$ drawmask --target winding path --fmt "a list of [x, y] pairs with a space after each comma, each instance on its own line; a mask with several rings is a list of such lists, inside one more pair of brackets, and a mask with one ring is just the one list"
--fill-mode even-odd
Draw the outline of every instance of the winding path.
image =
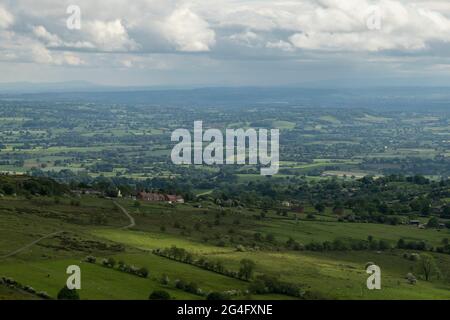
[[0, 256], [0, 260], [3, 259], [5, 259], [23, 251], [27, 249], [45, 239], [50, 238], [63, 232], [64, 231], [58, 231], [46, 235], [24, 246], [6, 255], [2, 256]]
[[[45, 239], [50, 238], [63, 232], [65, 232], [61, 230], [61, 231], [54, 232], [43, 236], [40, 238], [6, 255], [2, 256], [0, 256], [0, 260], [8, 258], [17, 254], [31, 247], [36, 244]], [[136, 225], [135, 220], [128, 212], [125, 208], [120, 205], [115, 201], [112, 202], [127, 216], [127, 217], [130, 221], [130, 224], [119, 229], [128, 229], [133, 227]]]
[[128, 229], [133, 227], [137, 224], [135, 224], [135, 220], [128, 212], [125, 208], [120, 205], [115, 201], [114, 200], [114, 204], [129, 218], [130, 222], [130, 224], [121, 228], [122, 229]]

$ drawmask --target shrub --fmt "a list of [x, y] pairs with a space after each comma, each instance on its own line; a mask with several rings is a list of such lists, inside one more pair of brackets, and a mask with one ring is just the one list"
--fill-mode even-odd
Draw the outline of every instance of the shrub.
[[431, 217], [433, 218], [430, 218], [427, 224], [427, 227], [430, 228], [437, 228], [439, 225], [439, 220], [435, 217]]
[[94, 263], [95, 265], [96, 261], [96, 257], [92, 256], [88, 256], [85, 258], [85, 262], [92, 263]]
[[170, 280], [168, 276], [165, 274], [162, 275], [160, 280], [161, 284], [165, 285], [169, 285], [170, 284]]
[[147, 268], [143, 267], [142, 267], [137, 270], [137, 275], [143, 278], [147, 278], [149, 273]]
[[244, 279], [246, 280], [250, 280], [248, 279], [252, 278], [254, 269], [255, 268], [255, 264], [252, 260], [248, 259], [243, 259], [240, 261], [240, 265], [239, 274], [238, 272], [239, 277]]
[[170, 300], [171, 298], [169, 293], [163, 290], [156, 290], [152, 292], [149, 297], [149, 300]]
[[36, 292], [34, 288], [30, 286], [25, 286], [23, 289], [23, 290], [33, 294], [37, 293]]
[[307, 219], [311, 220], [315, 220], [316, 218], [314, 214], [312, 213], [308, 213], [307, 215]]
[[103, 259], [102, 261], [102, 265], [103, 265], [109, 268], [114, 268], [114, 267], [116, 264], [116, 262], [114, 258], [106, 258], [108, 259]]
[[272, 293], [283, 294], [296, 297], [303, 297], [305, 293], [299, 285], [291, 283], [281, 281], [275, 277], [264, 275], [259, 275], [255, 281], [250, 284], [249, 289], [250, 292], [261, 294], [262, 293]]
[[59, 292], [57, 296], [57, 299], [60, 300], [79, 300], [80, 298], [78, 294], [77, 290], [73, 289], [73, 290], [70, 289], [66, 286], [64, 286]]
[[229, 296], [227, 294], [218, 292], [212, 292], [207, 295], [206, 300], [230, 300]]
[[271, 233], [270, 233], [266, 235], [266, 241], [270, 242], [274, 242], [275, 240], [275, 236]]
[[183, 280], [177, 280], [179, 279], [175, 280], [175, 286], [176, 288], [181, 290], [185, 290], [187, 285]]
[[186, 285], [185, 290], [186, 291], [193, 294], [197, 294], [199, 290], [198, 286], [195, 282], [191, 282]]
[[416, 284], [417, 280], [415, 276], [411, 273], [408, 273], [406, 276], [406, 278], [409, 284]]

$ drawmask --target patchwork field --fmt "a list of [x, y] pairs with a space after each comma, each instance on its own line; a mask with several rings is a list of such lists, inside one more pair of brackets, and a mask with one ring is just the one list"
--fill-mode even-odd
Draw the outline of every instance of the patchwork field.
[[[134, 201], [124, 200], [119, 201], [133, 213], [137, 212], [137, 224], [133, 230], [121, 229], [126, 223], [126, 218], [113, 208], [112, 200], [83, 196], [80, 200], [79, 211], [94, 215], [102, 212], [109, 217], [106, 226], [96, 226], [89, 223], [74, 224], [70, 218], [79, 214], [66, 199], [28, 212], [22, 212], [38, 201], [13, 198], [0, 201], [0, 210], [2, 218], [0, 256], [4, 256], [42, 236], [59, 230], [64, 233], [43, 240], [9, 257], [0, 259], [0, 277], [12, 278], [21, 284], [33, 287], [37, 291], [43, 291], [54, 298], [67, 280], [66, 268], [70, 265], [79, 265], [82, 271], [82, 288], [79, 292], [81, 299], [146, 299], [153, 290], [165, 290], [174, 299], [205, 299], [202, 295], [191, 293], [176, 287], [177, 281], [193, 282], [203, 292], [240, 292], [233, 299], [294, 299], [288, 295], [272, 293], [256, 294], [248, 292], [249, 282], [208, 270], [198, 266], [155, 255], [151, 250], [174, 247], [182, 248], [196, 256], [220, 263], [228, 270], [239, 270], [241, 260], [248, 259], [255, 262], [254, 277], [264, 275], [301, 286], [309, 299], [450, 299], [449, 267], [450, 255], [433, 253], [440, 271], [440, 278], [427, 281], [420, 278], [414, 286], [405, 279], [407, 273], [416, 271], [418, 263], [402, 257], [407, 250], [330, 251], [326, 252], [296, 251], [284, 249], [272, 243], [259, 249], [254, 248], [236, 249], [232, 244], [219, 245], [214, 241], [205, 241], [194, 233], [184, 235], [177, 229], [169, 228], [161, 232], [160, 226], [167, 225], [167, 215], [174, 221], [181, 217], [180, 223], [189, 228], [193, 226], [200, 215], [204, 219], [215, 214], [212, 205], [200, 209], [187, 205], [173, 207], [165, 205], [143, 203], [139, 208], [134, 207]], [[445, 238], [450, 236], [449, 231], [423, 230], [409, 226], [394, 226], [366, 223], [351, 223], [280, 219], [270, 213], [267, 221], [250, 222], [250, 211], [243, 215], [240, 233], [249, 240], [255, 232], [274, 235], [277, 243], [282, 243], [291, 238], [302, 243], [331, 240], [338, 238], [366, 239], [368, 234], [375, 239], [384, 239], [393, 244], [401, 237], [407, 240], [424, 240], [436, 246]], [[113, 258], [131, 265], [147, 268], [149, 273], [145, 279], [101, 264], [103, 258]], [[367, 290], [365, 267], [368, 262], [376, 263], [382, 269], [382, 291]], [[35, 295], [0, 284], [0, 298], [5, 299], [39, 299]], [[214, 237], [214, 233], [229, 228], [221, 224], [216, 231], [205, 229], [200, 233]], [[87, 255], [93, 255], [98, 259], [95, 264], [84, 261]], [[233, 226], [231, 217], [222, 219], [222, 224]], [[51, 212], [47, 217], [42, 212]], [[164, 278], [168, 283], [160, 282]]]

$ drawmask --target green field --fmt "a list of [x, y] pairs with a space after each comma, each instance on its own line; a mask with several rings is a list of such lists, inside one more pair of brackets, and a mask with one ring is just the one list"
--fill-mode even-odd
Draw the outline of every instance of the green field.
[[[80, 265], [82, 272], [82, 288], [79, 292], [82, 299], [146, 299], [152, 290], [165, 290], [175, 299], [204, 299], [204, 297], [175, 288], [176, 280], [193, 281], [203, 293], [237, 291], [241, 293], [233, 298], [272, 299], [292, 299], [293, 297], [277, 294], [251, 294], [245, 293], [250, 283], [195, 266], [154, 255], [151, 250], [175, 246], [183, 248], [197, 256], [222, 263], [228, 270], [238, 270], [242, 259], [250, 259], [256, 262], [254, 276], [267, 275], [301, 286], [311, 298], [328, 299], [450, 299], [449, 267], [450, 256], [445, 254], [433, 254], [441, 271], [441, 279], [426, 281], [420, 278], [415, 285], [408, 284], [405, 277], [408, 272], [415, 272], [415, 262], [403, 258], [404, 250], [324, 252], [294, 251], [272, 246], [256, 249], [248, 247], [238, 251], [231, 243], [218, 246], [215, 241], [204, 242], [200, 236], [215, 233], [205, 230], [187, 235], [171, 228], [163, 232], [158, 227], [167, 224], [167, 219], [180, 220], [186, 226], [205, 218], [205, 208], [197, 209], [187, 205], [172, 206], [144, 203], [136, 210], [132, 201], [122, 200], [122, 204], [136, 217], [137, 224], [134, 230], [125, 230], [120, 228], [128, 222], [114, 207], [111, 200], [82, 196], [80, 206], [73, 207], [66, 199], [56, 204], [44, 199], [27, 200], [16, 198], [0, 200], [0, 209], [2, 217], [0, 255], [5, 255], [46, 234], [59, 230], [64, 230], [63, 237], [54, 236], [44, 240], [10, 257], [0, 260], [0, 277], [10, 277], [23, 284], [48, 293], [51, 297], [55, 297], [67, 278], [65, 271], [69, 265]], [[365, 240], [369, 234], [376, 239], [384, 239], [393, 244], [401, 237], [407, 240], [424, 240], [433, 245], [437, 245], [446, 237], [450, 237], [450, 231], [423, 230], [410, 226], [395, 226], [367, 223], [352, 223], [281, 219], [271, 213], [265, 221], [251, 222], [250, 211], [243, 214], [240, 233], [243, 238], [252, 238], [253, 233], [273, 234], [279, 244], [290, 238], [303, 243], [344, 238]], [[101, 259], [110, 257], [128, 264], [148, 268], [149, 274], [146, 279], [101, 265]], [[370, 291], [365, 286], [366, 279], [365, 266], [368, 261], [376, 263], [382, 270], [382, 291]], [[72, 224], [70, 218], [81, 213], [88, 215], [102, 212], [108, 215], [108, 225]], [[0, 298], [5, 299], [38, 299], [35, 295], [0, 285]], [[97, 264], [84, 262], [84, 258], [89, 255], [97, 256]], [[232, 217], [224, 217], [223, 224], [232, 224]], [[169, 284], [162, 284], [160, 280], [164, 274], [169, 280]], [[227, 229], [225, 225], [216, 227], [217, 231]], [[60, 215], [42, 215], [49, 211]], [[214, 206], [208, 208], [214, 216]], [[37, 202], [47, 206], [36, 207]], [[323, 219], [332, 219], [327, 213]]]

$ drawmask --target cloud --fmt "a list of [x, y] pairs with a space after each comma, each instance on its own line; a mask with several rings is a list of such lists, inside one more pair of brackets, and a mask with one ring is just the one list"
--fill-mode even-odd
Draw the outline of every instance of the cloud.
[[291, 43], [281, 40], [280, 40], [276, 42], [272, 42], [270, 41], [266, 43], [266, 48], [277, 49], [281, 49], [279, 50], [290, 52], [295, 51], [295, 49]]
[[[450, 19], [442, 13], [430, 10], [413, 3], [403, 3], [399, 1], [384, 0], [380, 1], [375, 6], [363, 1], [356, 2], [352, 0], [341, 2], [333, 0], [322, 0], [325, 7], [316, 12], [303, 22], [315, 20], [316, 24], [306, 24], [302, 31], [291, 36], [290, 40], [295, 47], [306, 50], [366, 51], [373, 52], [387, 50], [398, 50], [402, 51], [421, 50], [428, 48], [431, 43], [436, 42], [448, 43], [450, 39]], [[371, 29], [371, 23], [378, 28]], [[330, 25], [329, 21], [333, 21], [335, 26]]]
[[111, 21], [102, 21], [96, 20], [91, 22], [87, 22], [85, 27], [90, 40], [95, 44], [97, 48], [107, 51], [128, 51], [137, 50], [139, 46], [136, 41], [130, 38], [126, 29], [119, 18]]
[[14, 16], [2, 6], [0, 6], [0, 29], [5, 29], [13, 25], [14, 21]]
[[81, 30], [69, 30], [66, 26], [66, 7], [70, 1], [42, 0], [38, 2], [30, 0], [8, 0], [0, 6], [0, 61], [33, 63], [37, 65], [58, 66], [83, 66], [83, 70], [97, 67], [116, 69], [123, 71], [158, 70], [173, 72], [176, 68], [197, 74], [201, 70], [208, 75], [214, 68], [219, 76], [229, 74], [231, 65], [239, 65], [238, 72], [242, 72], [248, 65], [261, 63], [255, 69], [256, 73], [247, 77], [260, 78], [266, 68], [288, 73], [295, 69], [300, 62], [312, 70], [321, 66], [330, 73], [329, 64], [352, 66], [359, 62], [363, 65], [371, 65], [373, 69], [383, 70], [418, 70], [421, 64], [447, 65], [450, 51], [450, 3], [446, 0], [217, 0], [212, 1], [194, 0], [76, 0], [76, 4], [81, 7]]
[[255, 47], [261, 45], [262, 41], [263, 41], [263, 37], [251, 31], [246, 31], [241, 33], [230, 35], [230, 39], [236, 43], [249, 47]]
[[72, 53], [68, 52], [51, 52], [45, 47], [39, 44], [34, 44], [30, 46], [31, 52], [31, 57], [32, 61], [41, 64], [54, 65], [80, 66], [86, 64], [80, 57]]
[[211, 46], [215, 45], [215, 32], [210, 28], [208, 23], [195, 13], [188, 8], [179, 8], [174, 11], [164, 22], [162, 29], [168, 40], [175, 45], [178, 51], [189, 52], [197, 52], [210, 51]]
[[46, 30], [45, 26], [39, 25], [41, 26], [37, 26], [33, 27], [33, 34], [40, 39], [42, 39], [47, 45], [52, 47], [59, 46], [63, 43], [62, 42], [60, 38], [56, 35], [52, 34]]

